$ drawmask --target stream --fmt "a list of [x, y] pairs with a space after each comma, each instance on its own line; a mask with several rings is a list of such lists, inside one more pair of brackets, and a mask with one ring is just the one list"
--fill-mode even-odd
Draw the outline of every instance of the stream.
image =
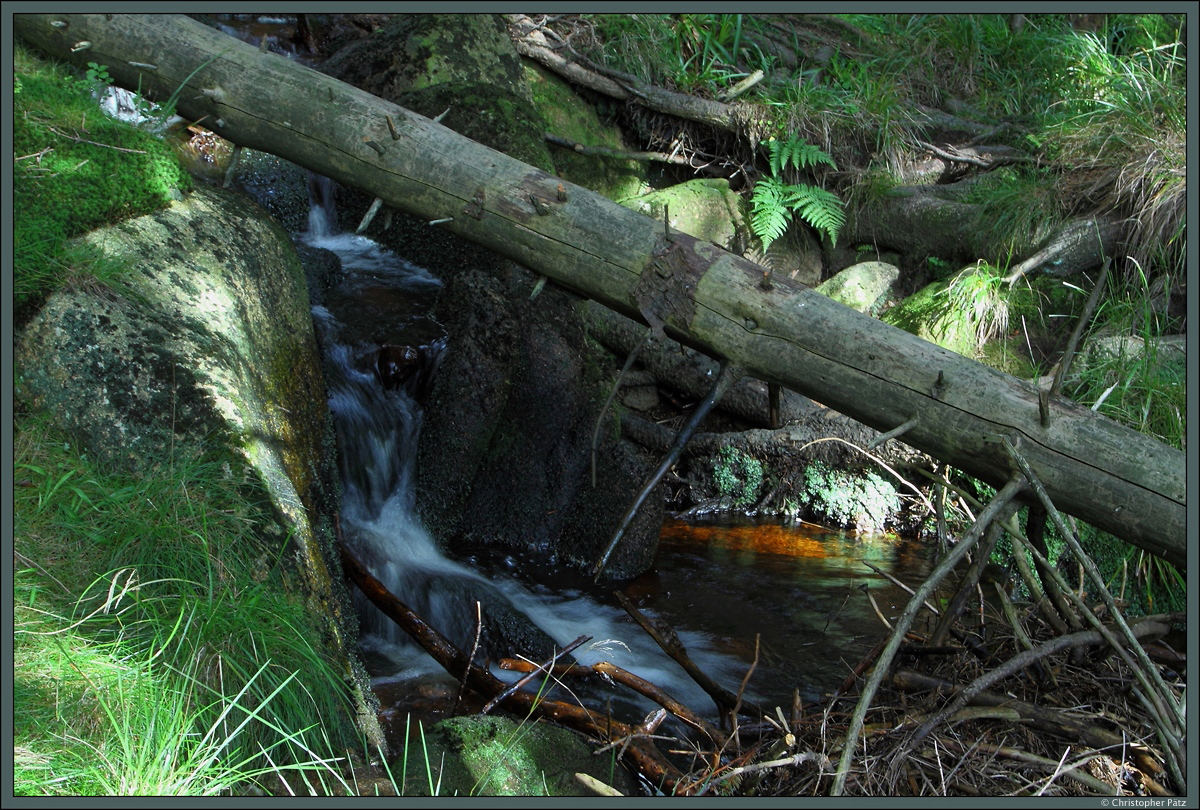
[[[312, 313], [326, 357], [329, 402], [337, 430], [343, 493], [342, 527], [355, 554], [397, 596], [452, 642], [470, 650], [476, 623], [473, 593], [481, 590], [528, 618], [562, 647], [584, 634], [593, 640], [573, 653], [582, 664], [608, 660], [641, 676], [701, 713], [713, 713], [713, 702], [618, 606], [609, 587], [595, 586], [581, 576], [525, 564], [510, 554], [454, 560], [441, 551], [414, 513], [414, 467], [422, 415], [417, 396], [454, 340], [426, 315], [441, 285], [430, 273], [361, 236], [336, 232], [330, 181], [314, 176], [310, 182], [311, 212], [308, 232], [298, 238], [339, 254], [346, 277]], [[701, 523], [668, 522], [664, 527], [654, 570], [624, 585], [624, 591], [643, 612], [674, 628], [696, 665], [734, 692], [759, 654], [745, 696], [773, 705], [790, 706], [794, 689], [806, 705], [816, 702], [835, 689], [885, 631], [863, 591], [868, 588], [890, 620], [902, 611], [908, 596], [860, 562], [863, 558], [909, 582], [917, 582], [929, 568], [919, 545], [888, 536], [854, 536], [807, 526], [761, 525], [726, 520]], [[409, 712], [431, 720], [450, 713], [459, 697], [449, 675], [358, 593], [362, 630], [360, 644], [382, 704], [384, 724], [392, 733]], [[418, 347], [424, 363], [400, 385], [384, 387], [374, 361], [383, 335], [390, 341]], [[639, 696], [601, 684], [592, 688], [593, 705], [624, 709], [633, 720], [654, 707]], [[518, 676], [492, 667], [497, 676], [512, 682]]]

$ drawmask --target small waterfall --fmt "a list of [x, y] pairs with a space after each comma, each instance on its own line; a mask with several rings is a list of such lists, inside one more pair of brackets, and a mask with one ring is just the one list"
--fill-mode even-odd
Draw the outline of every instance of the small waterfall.
[[320, 239], [335, 234], [338, 229], [337, 224], [334, 191], [335, 185], [332, 180], [324, 176], [308, 172], [309, 219], [309, 238]]
[[[424, 315], [396, 304], [399, 297], [425, 298], [441, 284], [429, 274], [362, 237], [336, 233], [331, 182], [315, 177], [309, 184], [313, 206], [305, 241], [340, 254], [347, 279], [313, 312], [326, 356], [329, 403], [336, 424], [343, 489], [342, 527], [352, 550], [386, 587], [453, 643], [469, 651], [476, 628], [475, 600], [526, 616], [561, 648], [582, 634], [592, 636], [594, 649], [578, 649], [574, 656], [584, 664], [607, 660], [638, 673], [694, 707], [711, 705], [707, 696], [618, 608], [598, 603], [583, 594], [546, 587], [535, 593], [508, 576], [487, 576], [444, 555], [414, 513], [415, 462], [423, 412], [415, 395], [436, 368], [448, 340], [442, 335], [419, 343], [425, 368], [399, 387], [386, 387], [377, 371], [378, 333], [427, 336], [433, 331]], [[395, 663], [389, 680], [440, 670], [399, 628], [358, 594], [363, 626], [362, 646]], [[708, 639], [695, 632], [678, 632], [694, 660], [714, 678], [734, 686], [745, 670], [735, 659], [713, 652]], [[644, 710], [647, 703], [628, 695], [616, 695], [618, 702], [628, 701]], [[497, 671], [496, 675], [512, 681], [516, 675]], [[388, 303], [377, 310], [372, 302], [381, 298]]]

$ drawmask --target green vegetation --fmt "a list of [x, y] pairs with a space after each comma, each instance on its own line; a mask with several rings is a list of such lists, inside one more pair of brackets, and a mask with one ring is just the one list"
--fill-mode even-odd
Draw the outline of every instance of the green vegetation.
[[899, 510], [900, 502], [894, 486], [874, 473], [866, 471], [861, 473], [831, 468], [818, 460], [808, 464], [800, 493], [803, 500], [829, 525], [866, 530], [882, 530]]
[[730, 446], [721, 447], [713, 474], [718, 493], [722, 497], [731, 498], [734, 507], [746, 507], [752, 505], [758, 500], [764, 480], [764, 469], [761, 462], [738, 449]]
[[111, 472], [88, 460], [44, 418], [27, 415], [18, 420], [15, 464], [14, 701], [17, 758], [16, 789], [19, 794], [213, 794], [247, 789], [247, 781], [301, 767], [331, 775], [336, 761], [357, 739], [348, 719], [347, 686], [310, 628], [300, 590], [289, 586], [286, 569], [259, 537], [270, 516], [226, 465], [183, 458], [164, 458], [154, 475], [134, 477]]
[[[1167, 336], [1172, 327], [1158, 303], [1170, 285], [1169, 277], [1153, 281], [1137, 267], [1134, 281], [1118, 284], [1115, 292], [1107, 297], [1097, 313], [1082, 357], [1076, 359], [1071, 380], [1063, 392], [1071, 398], [1174, 447], [1186, 448], [1186, 367], [1182, 343]], [[1081, 298], [1085, 296], [1084, 290], [1075, 289]]]
[[754, 17], [740, 14], [687, 14], [673, 15], [651, 14], [601, 14], [588, 17], [595, 33], [588, 52], [598, 61], [663, 87], [679, 91], [711, 96], [725, 90], [757, 69], [769, 70], [776, 62], [746, 35], [747, 31], [759, 29], [760, 23]]
[[[802, 35], [769, 19], [739, 14], [585, 16], [591, 35], [572, 44], [595, 62], [674, 90], [716, 99], [759, 68], [770, 74], [738, 99], [756, 102], [743, 140], [707, 147], [742, 164], [753, 230], [767, 248], [798, 217], [834, 246], [847, 221], [844, 204], [876, 204], [913, 179], [910, 170], [940, 144], [926, 117], [931, 107], [981, 129], [981, 139], [1017, 153], [1013, 163], [970, 172], [971, 188], [955, 201], [975, 206], [984, 254], [973, 264], [920, 254], [906, 257], [939, 282], [910, 299], [926, 313], [954, 314], [963, 351], [982, 355], [1002, 339], [1028, 346], [1029, 377], [1047, 372], [1087, 296], [1086, 282], [1037, 274], [1012, 287], [1002, 282], [1012, 263], [1069, 219], [1110, 211], [1133, 222], [1063, 394], [1175, 447], [1186, 448], [1186, 379], [1170, 301], [1186, 270], [1186, 63], [1181, 34], [1184, 15], [1108, 14], [1098, 29], [1075, 29], [1066, 14], [1030, 15], [1017, 31], [1005, 15], [840, 15], [812, 22]], [[322, 654], [297, 585], [263, 536], [274, 523], [261, 494], [230, 465], [164, 453], [152, 476], [126, 477], [88, 459], [40, 415], [21, 413], [15, 423], [14, 774], [18, 795], [137, 794], [176, 795], [346, 791], [347, 751], [362, 745], [349, 723], [345, 675]], [[14, 298], [20, 325], [52, 291], [66, 284], [119, 286], [129, 267], [106, 262], [68, 240], [91, 229], [162, 209], [191, 184], [160, 137], [101, 115], [92, 98], [110, 82], [106, 66], [95, 62], [81, 72], [45, 61], [18, 45], [14, 53]], [[1082, 524], [1080, 540], [1131, 614], [1184, 607], [1185, 579], [1176, 568]], [[847, 473], [813, 462], [796, 497], [832, 525], [882, 528], [901, 506], [892, 484], [871, 473]], [[738, 508], [756, 504], [766, 483], [762, 461], [726, 447], [712, 473], [719, 492]], [[512, 131], [531, 156], [546, 155], [539, 131]], [[440, 792], [422, 736], [423, 778], [431, 795]], [[799, 57], [785, 69], [766, 37]], [[1051, 562], [1059, 563], [1065, 541], [1050, 529]], [[1011, 564], [1012, 547], [1002, 537], [992, 559]], [[447, 106], [436, 93], [425, 96], [433, 115]], [[460, 114], [467, 87], [449, 88]], [[1060, 346], [1034, 353], [1037, 337]]]
[[981, 350], [985, 344], [1004, 335], [1008, 329], [1009, 319], [1008, 285], [1004, 283], [1003, 274], [995, 268], [981, 262], [960, 272], [942, 291], [948, 300], [950, 309], [960, 315], [973, 335], [977, 350]]
[[[327, 658], [328, 643], [313, 627], [309, 605], [282, 554], [276, 521], [265, 495], [236, 462], [217, 453], [194, 459], [164, 446], [161, 458], [146, 460], [149, 475], [131, 477], [90, 459], [44, 415], [21, 411], [15, 421], [14, 576], [14, 780], [18, 795], [215, 795], [256, 790], [318, 792], [342, 789], [348, 750], [362, 750], [341, 665]], [[47, 295], [65, 284], [109, 287], [128, 294], [120, 279], [131, 269], [67, 240], [93, 229], [159, 210], [191, 184], [167, 145], [155, 134], [107, 118], [92, 97], [109, 82], [106, 68], [94, 62], [82, 76], [19, 47], [15, 50], [15, 297], [19, 321], [30, 318]]]
[[770, 174], [759, 179], [755, 185], [751, 200], [751, 227], [761, 241], [764, 254], [769, 248], [770, 244], [784, 233], [794, 213], [827, 238], [831, 244], [836, 244], [838, 232], [845, 222], [841, 201], [836, 195], [821, 188], [803, 183], [785, 181], [784, 176], [789, 169], [802, 170], [824, 164], [836, 169], [836, 165], [825, 151], [794, 137], [782, 142], [774, 139], [768, 140]]
[[[593, 61], [671, 89], [719, 99], [737, 80], [762, 67], [768, 75], [740, 98], [757, 104], [746, 128], [768, 150], [750, 155], [750, 226], [768, 247], [796, 215], [833, 242], [842, 226], [840, 197], [854, 207], [880, 205], [897, 186], [935, 182], [933, 177], [914, 181], [904, 168], [931, 156], [925, 142], [940, 144], [938, 127], [929, 127], [929, 110], [949, 111], [946, 119], [980, 127], [976, 140], [1009, 150], [1015, 159], [986, 168], [947, 165], [943, 185], [965, 176], [967, 190], [952, 200], [973, 207], [983, 253], [974, 264], [935, 255], [908, 257], [929, 268], [934, 285], [918, 290], [884, 318], [928, 339], [1030, 380], [1050, 372], [1083, 307], [1092, 279], [1054, 278], [1055, 266], [1005, 285], [1016, 257], [1026, 258], [1067, 220], [1107, 211], [1135, 223], [1115, 260], [1106, 292], [1066, 380], [1062, 394], [1178, 448], [1185, 448], [1186, 398], [1179, 319], [1170, 315], [1172, 296], [1182, 296], [1186, 234], [1186, 59], [1180, 14], [1025, 15], [1019, 22], [1007, 14], [839, 14], [824, 18], [777, 15], [589, 15], [590, 36], [579, 36], [574, 44]], [[807, 198], [800, 209], [798, 170], [823, 169], [822, 199]], [[777, 59], [772, 43], [797, 55], [795, 64]], [[1131, 552], [1106, 549], [1132, 571]], [[852, 519], [834, 498], [835, 523]], [[735, 478], [727, 461], [725, 491], [734, 492]], [[820, 499], [829, 486], [814, 483], [810, 495]], [[1165, 571], [1156, 581], [1176, 582], [1176, 575]]]
[[111, 283], [124, 269], [97, 265], [91, 253], [68, 246], [65, 241], [84, 232], [164, 208], [192, 183], [161, 137], [107, 117], [99, 110], [92, 94], [109, 83], [106, 69], [94, 63], [83, 78], [72, 74], [67, 68], [47, 62], [18, 44], [14, 53], [16, 84], [13, 142], [14, 154], [14, 304], [19, 323], [53, 290], [65, 283], [95, 278], [101, 284]]

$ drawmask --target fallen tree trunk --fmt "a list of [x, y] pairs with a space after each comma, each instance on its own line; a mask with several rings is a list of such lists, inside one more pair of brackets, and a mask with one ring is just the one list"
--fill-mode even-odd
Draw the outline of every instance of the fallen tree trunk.
[[48, 53], [82, 66], [91, 60], [104, 65], [117, 83], [165, 99], [178, 90], [178, 112], [239, 145], [267, 151], [343, 183], [369, 191], [391, 207], [435, 221], [462, 237], [506, 256], [587, 297], [658, 328], [705, 353], [730, 360], [755, 377], [798, 391], [880, 431], [917, 419], [902, 440], [998, 488], [1013, 472], [1000, 438], [1005, 435], [1019, 447], [1059, 508], [1185, 568], [1187, 555], [1184, 454], [1073, 403], [1054, 399], [1042, 424], [1036, 388], [834, 302], [785, 278], [764, 282], [763, 267], [677, 232], [665, 234], [662, 224], [467, 139], [426, 119], [274, 54], [264, 53], [181, 15], [16, 14], [15, 33]]
[[1007, 280], [1012, 281], [1029, 271], [1054, 261], [1054, 275], [1066, 277], [1100, 265], [1105, 257], [1114, 254], [1126, 229], [1120, 220], [1110, 217], [1088, 217], [1070, 221], [1039, 241], [1035, 234], [1026, 234], [1026, 243], [1012, 245], [991, 235], [984, 220], [989, 214], [981, 204], [962, 202], [964, 183], [947, 186], [910, 186], [897, 188], [857, 210], [850, 211], [843, 232], [848, 243], [867, 243], [909, 254], [932, 255], [966, 264], [982, 259], [999, 263], [1011, 251], [1027, 258], [1015, 267]]

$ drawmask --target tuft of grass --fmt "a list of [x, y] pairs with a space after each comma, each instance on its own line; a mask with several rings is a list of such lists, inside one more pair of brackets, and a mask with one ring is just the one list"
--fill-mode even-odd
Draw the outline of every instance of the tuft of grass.
[[948, 298], [947, 307], [965, 319], [974, 336], [977, 351], [981, 350], [985, 344], [1006, 334], [1009, 321], [1009, 295], [1003, 272], [984, 262], [979, 262], [960, 271], [940, 293]]
[[760, 25], [752, 16], [740, 14], [688, 14], [676, 15], [656, 14], [607, 14], [585, 15], [592, 34], [590, 41], [577, 44], [593, 60], [635, 76], [645, 81], [678, 91], [710, 97], [716, 96], [755, 70], [770, 70], [775, 60], [747, 40], [746, 33]]
[[165, 458], [153, 474], [138, 479], [106, 470], [81, 455], [44, 417], [19, 417], [15, 442], [14, 555], [18, 563], [14, 581], [14, 719], [24, 763], [16, 772], [17, 791], [27, 795], [113, 793], [208, 794], [247, 789], [247, 783], [299, 768], [330, 774], [341, 752], [355, 739], [346, 686], [334, 663], [326, 658], [310, 624], [302, 596], [260, 535], [270, 518], [229, 466], [187, 458]]
[[1183, 354], [1171, 339], [1169, 330], [1173, 327], [1164, 314], [1163, 292], [1170, 289], [1170, 279], [1151, 280], [1136, 264], [1133, 276], [1117, 282], [1112, 293], [1100, 304], [1094, 323], [1100, 325], [1094, 328], [1072, 368], [1073, 372], [1064, 391], [1070, 398], [1176, 448], [1186, 451], [1186, 372]]

